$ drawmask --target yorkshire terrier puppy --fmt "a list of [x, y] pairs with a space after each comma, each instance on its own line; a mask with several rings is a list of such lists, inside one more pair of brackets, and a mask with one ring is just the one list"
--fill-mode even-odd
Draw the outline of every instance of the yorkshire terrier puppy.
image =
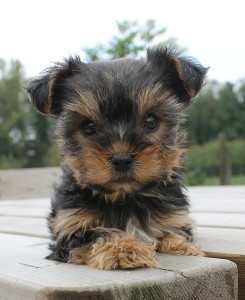
[[58, 63], [28, 85], [27, 91], [33, 104], [41, 113], [55, 117], [57, 121], [56, 132], [58, 142], [64, 158], [63, 173], [60, 184], [56, 186], [52, 200], [52, 210], [48, 220], [53, 239], [50, 248], [52, 252], [48, 258], [71, 263], [86, 264], [99, 269], [122, 269], [157, 266], [156, 251], [184, 255], [202, 256], [203, 254], [192, 242], [193, 220], [189, 217], [188, 200], [182, 190], [181, 179], [181, 162], [184, 151], [182, 147], [185, 137], [180, 127], [185, 118], [185, 110], [202, 87], [207, 70], [192, 58], [183, 56], [181, 51], [174, 47], [157, 47], [148, 50], [146, 59], [131, 59], [127, 58], [110, 61], [97, 61], [90, 63], [83, 63], [77, 56]]

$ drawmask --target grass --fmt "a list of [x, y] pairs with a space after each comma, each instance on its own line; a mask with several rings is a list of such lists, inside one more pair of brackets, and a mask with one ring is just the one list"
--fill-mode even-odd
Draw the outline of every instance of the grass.
[[[245, 175], [241, 175], [237, 176], [232, 176], [231, 179], [231, 183], [229, 184], [234, 185], [245, 185]], [[219, 185], [220, 184], [219, 182], [219, 178], [217, 177], [207, 177], [206, 179], [205, 177], [204, 183], [201, 185], [211, 186], [215, 185]]]

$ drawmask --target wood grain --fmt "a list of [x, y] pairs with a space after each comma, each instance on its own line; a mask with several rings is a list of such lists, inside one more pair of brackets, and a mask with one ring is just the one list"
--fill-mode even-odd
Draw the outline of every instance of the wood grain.
[[46, 240], [38, 238], [0, 234], [0, 238], [4, 246], [0, 248], [0, 299], [20, 300], [35, 299], [51, 299], [55, 300], [70, 299], [140, 299], [144, 300], [159, 299], [194, 299], [198, 300], [215, 299], [237, 299], [237, 274], [236, 265], [228, 261], [198, 257], [187, 257], [162, 254], [157, 256], [160, 262], [160, 267], [156, 269], [139, 269], [127, 271], [120, 270], [110, 271], [104, 271], [98, 270], [85, 266], [60, 263], [43, 259], [47, 255]]
[[162, 266], [157, 269], [145, 269], [129, 271], [113, 271], [107, 272], [92, 269], [86, 266], [79, 266], [59, 263], [43, 259], [48, 253], [47, 247], [49, 234], [46, 224], [46, 217], [49, 211], [50, 199], [46, 198], [23, 200], [0, 201], [0, 299], [100, 299], [157, 299], [194, 299], [236, 299], [236, 273], [234, 265], [220, 258], [235, 262], [238, 268], [239, 294], [239, 299], [245, 299], [245, 186], [241, 187], [196, 187], [188, 189], [192, 204], [192, 215], [197, 220], [196, 241], [209, 257], [219, 258], [220, 260], [213, 259], [165, 255], [158, 255]]

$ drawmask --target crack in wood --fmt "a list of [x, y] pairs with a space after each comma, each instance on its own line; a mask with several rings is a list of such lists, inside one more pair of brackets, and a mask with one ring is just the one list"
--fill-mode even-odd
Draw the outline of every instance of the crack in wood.
[[41, 267], [37, 266], [36, 266], [23, 263], [18, 263], [21, 265], [34, 268], [38, 268], [37, 269]]

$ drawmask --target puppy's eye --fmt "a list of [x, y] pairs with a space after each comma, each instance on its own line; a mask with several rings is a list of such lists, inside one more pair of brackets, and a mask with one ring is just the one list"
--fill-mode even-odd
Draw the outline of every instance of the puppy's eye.
[[94, 122], [88, 119], [87, 119], [83, 121], [81, 127], [82, 131], [87, 135], [93, 135], [97, 133], [99, 129], [98, 125]]
[[157, 116], [151, 113], [146, 115], [143, 121], [143, 127], [148, 131], [152, 131], [156, 130], [159, 126], [159, 121]]

